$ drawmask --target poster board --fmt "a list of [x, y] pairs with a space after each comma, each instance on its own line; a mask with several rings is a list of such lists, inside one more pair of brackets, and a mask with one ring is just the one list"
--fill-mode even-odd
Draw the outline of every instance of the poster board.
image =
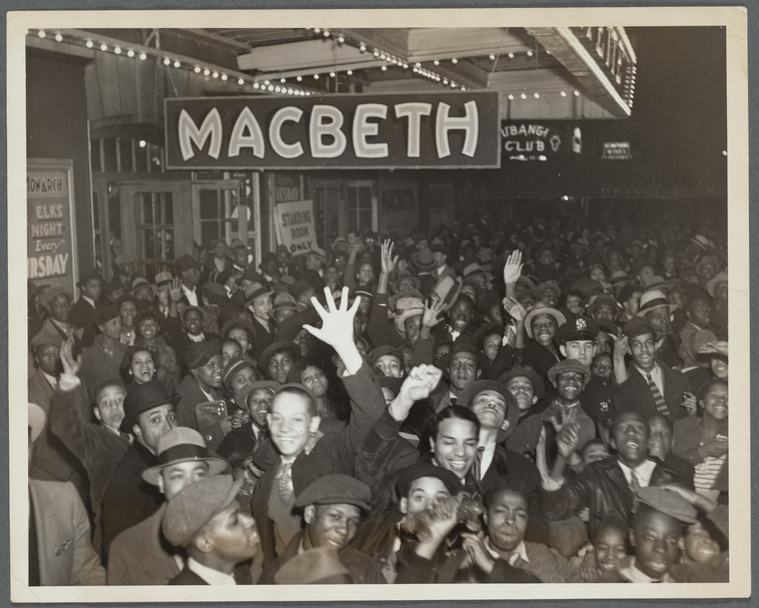
[[302, 255], [316, 248], [317, 244], [312, 200], [278, 203], [275, 207], [275, 222], [278, 244], [286, 246], [291, 255]]
[[73, 181], [73, 161], [61, 159], [27, 159], [27, 174], [26, 179], [27, 201], [27, 277], [38, 289], [56, 284], [69, 290], [74, 296], [77, 281], [76, 236], [74, 228]]

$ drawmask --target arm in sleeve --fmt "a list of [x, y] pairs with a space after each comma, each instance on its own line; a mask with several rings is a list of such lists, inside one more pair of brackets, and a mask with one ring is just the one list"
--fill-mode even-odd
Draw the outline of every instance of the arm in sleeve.
[[587, 476], [584, 472], [570, 482], [565, 482], [562, 487], [554, 491], [549, 491], [541, 487], [539, 494], [541, 510], [548, 520], [561, 520], [571, 513], [589, 505], [590, 501], [591, 485]]
[[419, 336], [415, 348], [414, 355], [410, 364], [412, 368], [424, 364], [432, 365], [433, 361], [434, 339], [425, 339], [421, 336]]
[[72, 572], [72, 585], [105, 585], [105, 571], [90, 541], [90, 529], [89, 520], [84, 507], [73, 486], [67, 485], [67, 490], [73, 506], [72, 513], [75, 536], [74, 540]]
[[87, 428], [96, 425], [89, 421], [90, 413], [88, 396], [80, 378], [63, 374], [59, 383], [59, 388], [53, 400], [50, 421], [52, 431], [85, 467], [90, 459], [95, 456], [97, 432]]
[[339, 441], [339, 450], [351, 461], [355, 460], [355, 455], [364, 442], [365, 438], [375, 423], [387, 409], [385, 399], [376, 377], [367, 364], [365, 361], [354, 375], [343, 375], [341, 379], [350, 399], [351, 411], [348, 426], [342, 431]]

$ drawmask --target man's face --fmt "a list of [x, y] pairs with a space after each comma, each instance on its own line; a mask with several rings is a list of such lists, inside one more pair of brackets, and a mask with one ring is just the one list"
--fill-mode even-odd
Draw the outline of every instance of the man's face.
[[595, 358], [591, 368], [593, 375], [599, 376], [607, 379], [610, 377], [612, 369], [612, 358], [607, 352], [606, 354], [600, 355]]
[[592, 361], [595, 354], [595, 343], [591, 340], [582, 340], [580, 341], [569, 341], [560, 347], [560, 351], [564, 354], [567, 359], [579, 361], [588, 367], [592, 366]]
[[613, 352], [613, 345], [614, 343], [609, 333], [601, 329], [596, 337], [595, 342], [595, 348], [596, 356], [602, 353], [605, 353], [611, 355]]
[[121, 317], [122, 322], [122, 326], [128, 327], [130, 328], [134, 326], [134, 321], [137, 314], [137, 307], [133, 302], [129, 301], [124, 301], [119, 308], [119, 313]]
[[188, 486], [196, 483], [208, 476], [209, 466], [207, 462], [203, 461], [188, 461], [169, 465], [163, 468], [158, 478], [158, 487], [165, 497], [168, 502], [178, 493], [183, 489]]
[[722, 302], [728, 302], [728, 281], [723, 281], [716, 284], [714, 288], [714, 296], [717, 301]]
[[462, 391], [466, 388], [479, 377], [479, 372], [477, 358], [475, 354], [470, 352], [457, 352], [452, 355], [449, 364], [449, 375], [451, 383], [458, 391]]
[[71, 300], [67, 293], [61, 293], [51, 299], [48, 305], [50, 316], [53, 320], [64, 323], [68, 321], [71, 309]]
[[672, 442], [673, 436], [670, 427], [664, 419], [659, 416], [655, 416], [649, 422], [650, 431], [649, 444], [649, 452], [654, 455], [662, 459], [670, 453], [672, 448]]
[[270, 356], [267, 362], [267, 367], [270, 378], [281, 384], [285, 384], [287, 381], [287, 376], [294, 362], [293, 355], [288, 351], [286, 351]]
[[551, 308], [556, 308], [558, 304], [559, 299], [559, 295], [555, 288], [551, 287], [547, 287], [543, 292], [540, 299], [542, 303]]
[[203, 320], [202, 315], [197, 310], [190, 310], [183, 315], [183, 324], [188, 334], [193, 335], [197, 335], [201, 333]]
[[433, 358], [433, 364], [438, 366], [440, 359], [451, 351], [451, 343], [443, 343], [442, 345], [436, 346], [434, 351]]
[[227, 250], [227, 243], [221, 240], [217, 240], [214, 246], [214, 256], [219, 259], [222, 260], [225, 258]]
[[711, 305], [706, 299], [698, 299], [693, 301], [686, 312], [686, 316], [695, 324], [703, 328], [707, 327], [710, 323], [711, 319]]
[[330, 265], [325, 268], [324, 274], [324, 279], [325, 283], [330, 284], [336, 284], [339, 280], [340, 274], [338, 268], [334, 265]]
[[215, 554], [222, 560], [229, 563], [238, 563], [254, 557], [258, 553], [260, 546], [260, 538], [257, 531], [255, 520], [249, 515], [241, 511], [237, 502], [233, 501], [231, 505], [211, 519], [200, 533], [210, 540]]
[[358, 244], [361, 240], [359, 235], [355, 232], [348, 232], [346, 236], [346, 239], [350, 247], [351, 246], [352, 247]]
[[626, 555], [626, 535], [621, 531], [610, 527], [606, 527], [600, 531], [597, 537], [595, 545], [595, 554], [597, 566], [603, 571], [608, 571], [616, 569], [620, 562]]
[[654, 579], [659, 579], [665, 576], [678, 561], [683, 544], [681, 523], [674, 518], [657, 511], [652, 510], [635, 522], [631, 535], [631, 543], [635, 548], [636, 566], [645, 574]]
[[505, 551], [513, 551], [523, 540], [529, 520], [527, 504], [525, 498], [519, 493], [504, 491], [497, 495], [488, 509], [485, 518], [487, 526], [489, 539], [498, 550]]
[[[638, 291], [634, 291], [631, 295], [629, 299], [622, 303], [623, 306], [627, 311], [630, 315], [634, 316], [638, 313], [640, 306], [640, 301], [642, 296], [642, 292]], [[667, 310], [663, 308], [662, 310]]]
[[271, 413], [267, 415], [267, 420], [272, 439], [275, 445], [283, 456], [292, 456], [300, 453], [309, 439], [310, 434], [318, 429], [320, 418], [312, 417], [310, 413], [307, 399], [303, 396], [291, 393], [280, 393], [273, 398]]
[[637, 412], [628, 411], [619, 415], [612, 428], [611, 447], [617, 450], [619, 460], [624, 464], [633, 468], [644, 461], [648, 454], [649, 431], [646, 423]]
[[307, 270], [318, 270], [322, 269], [323, 261], [321, 257], [313, 253], [308, 253], [305, 260]]
[[133, 291], [133, 295], [137, 300], [141, 300], [149, 302], [153, 302], [153, 289], [148, 285], [143, 283], [136, 287]]
[[495, 359], [501, 344], [502, 337], [498, 334], [491, 334], [486, 336], [483, 341], [483, 350], [485, 354], [491, 362]]
[[653, 334], [644, 334], [630, 339], [629, 344], [629, 351], [632, 356], [635, 363], [639, 368], [645, 371], [649, 371], [655, 367], [655, 342]]
[[325, 373], [321, 368], [314, 366], [306, 366], [300, 374], [300, 382], [314, 394], [314, 396], [318, 398], [326, 395], [329, 384]]
[[702, 404], [705, 413], [718, 420], [724, 420], [728, 418], [728, 388], [726, 384], [722, 383], [715, 383], [705, 395]]
[[297, 311], [293, 308], [282, 308], [272, 313], [275, 323], [277, 326], [281, 325], [283, 321], [290, 317], [295, 315]]
[[390, 354], [380, 357], [374, 365], [374, 367], [378, 368], [383, 372], [385, 376], [398, 378], [402, 378], [403, 366], [402, 361], [395, 355]]
[[574, 371], [566, 371], [557, 375], [555, 381], [555, 387], [559, 396], [566, 402], [570, 403], [577, 401], [584, 387], [584, 374]]
[[415, 346], [419, 337], [422, 325], [422, 315], [415, 315], [408, 318], [404, 321], [404, 327], [406, 334], [407, 341], [411, 344]]
[[400, 293], [407, 291], [411, 291], [415, 289], [416, 286], [414, 280], [410, 278], [405, 278], [399, 280], [397, 284], [397, 292]]
[[155, 320], [151, 319], [145, 319], [139, 323], [138, 330], [140, 335], [146, 340], [151, 340], [157, 336], [158, 330], [158, 324]]
[[547, 249], [542, 251], [541, 251], [538, 257], [538, 261], [540, 265], [547, 266], [552, 266], [555, 262], [555, 257], [553, 251]]
[[460, 332], [463, 331], [472, 319], [474, 315], [474, 310], [471, 304], [465, 300], [458, 300], [448, 312], [450, 325], [455, 330]]
[[120, 337], [122, 325], [120, 316], [118, 316], [99, 326], [100, 329], [106, 337], [116, 340], [118, 340]]
[[174, 406], [170, 404], [164, 404], [144, 412], [138, 416], [137, 422], [134, 426], [133, 430], [137, 438], [147, 447], [157, 453], [158, 443], [161, 437], [177, 426], [176, 417], [174, 410]]
[[233, 260], [234, 264], [241, 268], [245, 268], [247, 265], [247, 257], [248, 257], [246, 249], [242, 247], [237, 247], [231, 254], [231, 259]]
[[585, 449], [583, 455], [583, 462], [586, 466], [592, 463], [609, 457], [609, 453], [606, 447], [602, 444], [593, 444]]
[[436, 477], [422, 477], [412, 482], [409, 489], [408, 496], [401, 498], [400, 507], [402, 513], [419, 513], [437, 503], [443, 503], [451, 499], [451, 493], [442, 481]]
[[581, 310], [582, 297], [575, 295], [569, 295], [566, 299], [566, 308], [575, 313], [579, 313]]
[[510, 379], [506, 385], [508, 389], [516, 399], [519, 407], [520, 412], [525, 412], [531, 408], [537, 401], [532, 382], [526, 377], [520, 377], [518, 376]]
[[685, 556], [692, 561], [701, 563], [710, 561], [721, 553], [719, 545], [710, 535], [700, 522], [688, 526], [684, 539], [684, 548]]
[[531, 326], [534, 338], [541, 346], [549, 346], [552, 342], [556, 329], [556, 321], [553, 316], [546, 314], [539, 314], [532, 319]]
[[359, 507], [349, 504], [330, 504], [326, 505], [315, 505], [307, 507], [304, 514], [304, 518], [307, 524], [306, 532], [312, 548], [328, 547], [336, 551], [343, 549], [354, 537], [360, 521], [361, 511]]
[[242, 350], [239, 344], [233, 341], [229, 340], [225, 340], [222, 346], [221, 355], [221, 360], [224, 367], [230, 359], [234, 357], [242, 357]]
[[646, 313], [645, 318], [649, 324], [653, 327], [656, 333], [656, 337], [660, 339], [669, 333], [671, 322], [669, 307], [658, 307]]
[[358, 274], [358, 279], [361, 284], [366, 284], [370, 282], [374, 277], [374, 272], [373, 268], [371, 264], [364, 263], [359, 267]]
[[[250, 305], [249, 305], [254, 315], [259, 318], [264, 320], [268, 319], [268, 313], [272, 307], [272, 301], [270, 296], [262, 296], [252, 301]], [[291, 314], [295, 314], [293, 310]], [[281, 321], [277, 321], [278, 324]]]
[[482, 428], [497, 429], [502, 429], [506, 417], [507, 409], [507, 404], [503, 396], [495, 390], [486, 390], [477, 394], [473, 399], [470, 408], [476, 415]]
[[97, 404], [95, 410], [95, 417], [106, 426], [118, 431], [124, 417], [123, 402], [126, 395], [126, 391], [123, 387], [117, 386], [108, 386], [100, 391], [97, 397]]
[[486, 316], [490, 323], [494, 323], [502, 326], [505, 325], [505, 322], [502, 310], [500, 304], [492, 307], [486, 314]]
[[182, 272], [181, 275], [182, 281], [186, 284], [194, 286], [198, 284], [200, 280], [200, 270], [194, 267], [189, 269]]
[[43, 372], [51, 376], [57, 377], [62, 370], [62, 366], [60, 356], [60, 347], [53, 345], [40, 345], [35, 350], [35, 359]]
[[267, 416], [271, 410], [271, 406], [274, 392], [270, 389], [262, 388], [252, 391], [249, 395], [247, 400], [248, 408], [251, 418], [259, 428], [265, 428], [267, 420]]
[[430, 438], [431, 448], [438, 465], [451, 471], [463, 479], [473, 463], [477, 451], [478, 443], [477, 429], [473, 422], [457, 418], [450, 418], [442, 421], [438, 426], [437, 439]]
[[211, 388], [219, 388], [222, 383], [222, 367], [221, 354], [216, 354], [204, 365], [197, 366], [190, 372], [195, 376], [198, 383], [201, 387], [206, 389]]
[[603, 303], [597, 306], [594, 311], [594, 320], [605, 320], [610, 322], [614, 322], [616, 315], [616, 309], [610, 304]]
[[83, 294], [89, 298], [95, 301], [99, 300], [102, 294], [102, 281], [96, 278], [92, 278], [85, 282], [82, 288]]
[[717, 268], [713, 262], [709, 261], [702, 264], [701, 269], [699, 274], [702, 276], [705, 281], [709, 281], [715, 276], [717, 272]]

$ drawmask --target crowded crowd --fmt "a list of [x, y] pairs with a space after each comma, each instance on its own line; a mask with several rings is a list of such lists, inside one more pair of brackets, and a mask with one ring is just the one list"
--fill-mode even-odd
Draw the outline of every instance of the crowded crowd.
[[352, 231], [297, 257], [280, 247], [256, 260], [244, 243], [215, 240], [172, 262], [137, 268], [136, 259], [122, 252], [107, 273], [81, 268], [76, 294], [56, 285], [29, 290], [29, 585], [88, 585], [718, 582], [728, 581], [728, 288], [726, 232], [717, 220], [663, 211], [656, 218], [604, 212], [584, 223], [576, 213], [507, 221], [496, 215], [402, 235]]

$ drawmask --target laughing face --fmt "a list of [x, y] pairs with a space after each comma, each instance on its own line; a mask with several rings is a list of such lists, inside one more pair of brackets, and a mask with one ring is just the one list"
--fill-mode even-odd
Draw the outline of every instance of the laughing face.
[[579, 399], [579, 396], [584, 387], [584, 376], [581, 372], [567, 371], [556, 376], [555, 387], [560, 398], [566, 403], [573, 403]]
[[326, 505], [314, 505], [307, 507], [304, 513], [304, 518], [307, 524], [304, 548], [314, 548], [327, 547], [336, 551], [343, 549], [354, 538], [360, 519], [361, 512], [359, 507], [351, 504], [330, 504]]
[[450, 418], [439, 422], [436, 439], [430, 438], [431, 448], [438, 465], [451, 471], [463, 480], [475, 459], [478, 445], [478, 435], [476, 426], [473, 422], [458, 418]]
[[728, 388], [727, 384], [720, 382], [714, 382], [702, 399], [701, 404], [706, 415], [718, 420], [724, 420], [728, 418]]
[[319, 426], [320, 418], [311, 414], [308, 399], [303, 395], [291, 393], [278, 393], [272, 402], [271, 413], [266, 416], [273, 443], [283, 456], [295, 456], [302, 451], [309, 438], [311, 433], [315, 433]]
[[628, 411], [619, 415], [612, 428], [612, 436], [610, 441], [612, 448], [616, 449], [620, 462], [631, 468], [638, 466], [646, 459], [648, 452], [649, 428], [642, 415], [634, 411]]
[[682, 533], [682, 524], [674, 518], [658, 511], [651, 509], [646, 511], [644, 515], [635, 519], [631, 536], [631, 543], [635, 548], [636, 566], [645, 574], [654, 579], [662, 579], [678, 561], [683, 544]]
[[631, 339], [629, 343], [629, 351], [632, 356], [636, 366], [645, 371], [649, 371], [653, 369], [655, 365], [655, 340], [653, 334], [644, 334]]
[[710, 535], [700, 522], [688, 526], [687, 531], [684, 537], [684, 550], [686, 559], [696, 562], [707, 562], [721, 553], [720, 548], [718, 544]]
[[532, 319], [531, 328], [535, 340], [542, 346], [549, 346], [552, 342], [556, 329], [556, 321], [551, 315], [545, 314], [541, 314], [536, 316]]

